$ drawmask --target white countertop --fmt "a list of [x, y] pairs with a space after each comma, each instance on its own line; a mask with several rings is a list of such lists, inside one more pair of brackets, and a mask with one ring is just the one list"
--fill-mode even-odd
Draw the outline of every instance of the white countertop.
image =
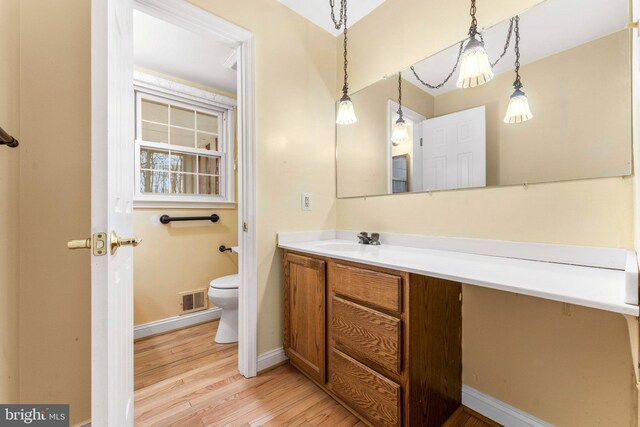
[[352, 240], [324, 238], [330, 235], [314, 236], [315, 240], [301, 241], [301, 237], [289, 238], [292, 233], [280, 233], [278, 247], [288, 250], [371, 265], [459, 282], [509, 292], [578, 305], [639, 317], [640, 311], [638, 306], [625, 303], [625, 290], [629, 272], [623, 270], [502, 257], [435, 249], [384, 244], [380, 246], [361, 245]]

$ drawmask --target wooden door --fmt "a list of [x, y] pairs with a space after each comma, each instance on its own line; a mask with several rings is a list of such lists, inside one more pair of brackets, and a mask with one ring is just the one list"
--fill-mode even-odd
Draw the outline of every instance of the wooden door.
[[322, 260], [286, 252], [284, 264], [285, 279], [284, 284], [285, 305], [284, 340], [284, 349], [291, 362], [313, 379], [322, 384], [325, 383], [325, 308], [326, 285], [325, 276], [326, 263]]

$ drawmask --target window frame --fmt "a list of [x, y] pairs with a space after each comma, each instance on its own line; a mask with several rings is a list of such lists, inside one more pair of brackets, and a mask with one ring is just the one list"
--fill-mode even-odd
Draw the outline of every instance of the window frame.
[[[230, 208], [236, 207], [235, 194], [235, 172], [236, 168], [234, 152], [235, 121], [234, 112], [236, 101], [231, 98], [136, 71], [134, 76], [135, 122], [135, 145], [134, 160], [135, 166], [134, 207], [143, 208]], [[140, 159], [141, 148], [158, 149], [188, 154], [196, 154], [220, 157], [219, 183], [220, 195], [177, 194], [145, 193], [141, 192], [140, 183], [141, 170]], [[218, 142], [217, 151], [189, 147], [164, 143], [142, 141], [141, 130], [142, 117], [141, 113], [142, 99], [168, 104], [169, 109], [173, 106], [208, 114], [218, 115]], [[166, 128], [170, 132], [170, 122]], [[197, 129], [193, 130], [197, 137]]]

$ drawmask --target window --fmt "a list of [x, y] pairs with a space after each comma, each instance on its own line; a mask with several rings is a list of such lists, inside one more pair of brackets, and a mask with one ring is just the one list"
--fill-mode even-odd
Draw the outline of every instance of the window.
[[409, 154], [403, 154], [403, 155], [392, 156], [392, 193], [398, 193], [409, 192]]
[[233, 182], [234, 175], [232, 107], [192, 100], [173, 94], [147, 90], [137, 87], [136, 92], [136, 206], [179, 207], [191, 204], [203, 205], [233, 204], [234, 191]]

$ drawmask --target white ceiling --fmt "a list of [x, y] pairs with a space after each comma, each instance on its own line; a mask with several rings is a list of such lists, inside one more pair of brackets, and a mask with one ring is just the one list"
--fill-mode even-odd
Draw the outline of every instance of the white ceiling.
[[237, 81], [236, 70], [229, 66], [235, 63], [235, 49], [202, 35], [172, 24], [139, 11], [134, 10], [134, 65], [139, 66], [196, 83], [233, 93], [236, 92]]
[[[343, 30], [336, 30], [330, 15], [331, 11], [329, 3], [329, 0], [279, 0], [279, 2], [335, 36], [341, 34]], [[386, 0], [356, 0], [347, 3], [348, 26], [350, 27], [358, 21], [382, 4]], [[336, 19], [339, 19], [340, 0], [335, 0], [335, 9]]]
[[[628, 22], [628, 0], [548, 0], [520, 15], [521, 51], [521, 64], [526, 64], [580, 45], [624, 29]], [[450, 71], [457, 57], [459, 45], [457, 44], [415, 65], [418, 75], [428, 83], [440, 83]], [[496, 61], [503, 49], [509, 24], [508, 20], [482, 32], [486, 49], [491, 61]], [[433, 95], [437, 95], [456, 89], [457, 70], [448, 83], [439, 90], [428, 89], [417, 80], [409, 68], [403, 71], [403, 78]], [[513, 37], [508, 53], [494, 68], [495, 75], [513, 70], [515, 59]]]

